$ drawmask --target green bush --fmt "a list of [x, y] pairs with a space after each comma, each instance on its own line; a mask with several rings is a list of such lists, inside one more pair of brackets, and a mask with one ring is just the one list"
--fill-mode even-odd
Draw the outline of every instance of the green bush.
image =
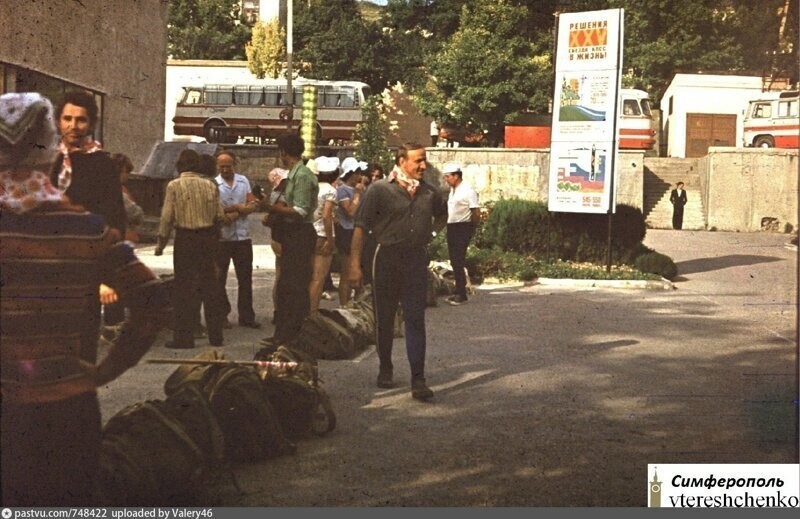
[[656, 252], [647, 252], [637, 257], [634, 263], [635, 268], [643, 272], [657, 274], [667, 279], [672, 280], [677, 276], [678, 271], [677, 267], [671, 258], [663, 254]]
[[477, 245], [482, 248], [491, 248], [498, 247], [503, 250], [512, 251], [522, 254], [533, 253], [541, 257], [558, 257], [561, 240], [556, 228], [553, 224], [553, 217], [544, 203], [513, 199], [505, 199], [496, 202], [476, 241]]
[[437, 233], [437, 234], [429, 244], [428, 247], [428, 254], [431, 261], [449, 261], [449, 253], [447, 245], [446, 232], [446, 228]]

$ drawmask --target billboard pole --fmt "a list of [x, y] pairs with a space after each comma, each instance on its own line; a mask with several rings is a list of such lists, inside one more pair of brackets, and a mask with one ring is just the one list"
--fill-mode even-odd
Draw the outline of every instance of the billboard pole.
[[622, 57], [624, 42], [624, 9], [619, 9], [619, 16], [618, 30], [617, 63], [617, 86], [614, 93], [616, 93], [613, 105], [613, 149], [611, 155], [611, 163], [609, 168], [610, 190], [608, 214], [607, 261], [606, 272], [611, 273], [612, 253], [612, 235], [613, 227], [612, 223], [615, 210], [616, 194], [616, 168], [618, 160], [619, 148], [618, 128], [619, 116], [619, 104], [621, 83]]

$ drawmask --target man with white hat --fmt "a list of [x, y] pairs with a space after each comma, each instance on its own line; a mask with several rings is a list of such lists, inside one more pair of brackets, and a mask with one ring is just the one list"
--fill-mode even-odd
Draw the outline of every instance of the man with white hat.
[[451, 162], [443, 166], [443, 177], [450, 190], [448, 201], [447, 239], [449, 257], [455, 280], [455, 293], [446, 299], [449, 304], [456, 306], [467, 302], [465, 262], [467, 248], [474, 231], [475, 227], [480, 220], [480, 207], [477, 192], [468, 184], [463, 181], [463, 175], [460, 164]]
[[[48, 176], [56, 156], [56, 135], [51, 103], [37, 93], [11, 93], [0, 96], [0, 215], [0, 266], [5, 284], [0, 292], [2, 315], [2, 340], [0, 344], [2, 399], [0, 434], [3, 506], [85, 506], [91, 504], [93, 479], [98, 470], [101, 441], [101, 416], [96, 388], [107, 384], [138, 362], [155, 340], [167, 300], [165, 289], [155, 275], [137, 259], [133, 250], [117, 230], [106, 225], [104, 218], [70, 202], [51, 182]], [[96, 357], [99, 328], [93, 314], [101, 282], [112, 288], [130, 311], [106, 356], [97, 364], [87, 358]]]

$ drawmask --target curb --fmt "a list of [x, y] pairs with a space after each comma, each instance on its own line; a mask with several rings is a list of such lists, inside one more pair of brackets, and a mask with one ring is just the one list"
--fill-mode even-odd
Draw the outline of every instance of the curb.
[[502, 282], [498, 280], [484, 280], [484, 284], [474, 287], [479, 290], [489, 290], [519, 288], [524, 288], [538, 285], [555, 287], [590, 288], [612, 288], [658, 290], [674, 290], [676, 288], [672, 282], [663, 278], [660, 280], [606, 280], [584, 279], [538, 278], [537, 278], [535, 281], [527, 282], [518, 281]]

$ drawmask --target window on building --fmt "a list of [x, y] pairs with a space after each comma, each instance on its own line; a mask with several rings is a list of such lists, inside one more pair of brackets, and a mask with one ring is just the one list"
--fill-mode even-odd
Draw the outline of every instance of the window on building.
[[81, 90], [90, 92], [94, 95], [98, 108], [98, 118], [94, 133], [94, 138], [102, 142], [103, 138], [104, 104], [104, 93], [88, 88], [33, 70], [6, 63], [0, 62], [0, 94], [10, 92], [38, 92], [50, 100], [54, 107], [58, 105], [67, 91]]

